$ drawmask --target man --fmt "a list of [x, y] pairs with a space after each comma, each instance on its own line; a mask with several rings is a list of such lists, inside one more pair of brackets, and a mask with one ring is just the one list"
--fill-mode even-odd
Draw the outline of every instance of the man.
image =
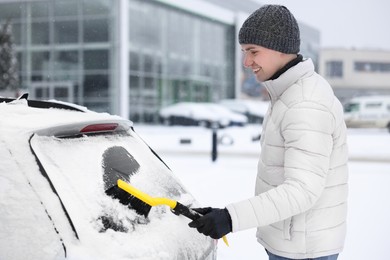
[[346, 231], [346, 223], [348, 184], [346, 128], [343, 118], [343, 109], [328, 83], [314, 71], [314, 67], [311, 59], [303, 59], [299, 53], [300, 43], [300, 34], [297, 22], [286, 7], [277, 5], [264, 5], [247, 18], [239, 32], [239, 41], [245, 56], [244, 65], [252, 70], [258, 81], [262, 82], [268, 91], [271, 99], [271, 103], [263, 125], [263, 131], [261, 137], [261, 154], [258, 165], [258, 171], [254, 197], [240, 202], [230, 204], [225, 209], [209, 208], [195, 209], [205, 216], [188, 224], [196, 229], [200, 232], [217, 239], [228, 233], [257, 227], [257, 239], [265, 248], [270, 259], [336, 259], [343, 248]]

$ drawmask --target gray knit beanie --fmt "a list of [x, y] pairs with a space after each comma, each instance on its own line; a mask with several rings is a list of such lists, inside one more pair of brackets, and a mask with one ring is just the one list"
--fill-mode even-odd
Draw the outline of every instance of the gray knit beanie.
[[300, 31], [296, 20], [290, 11], [286, 7], [279, 5], [264, 5], [249, 16], [243, 24], [239, 32], [239, 44], [252, 44], [259, 45], [266, 48], [289, 54], [297, 54], [300, 49]]

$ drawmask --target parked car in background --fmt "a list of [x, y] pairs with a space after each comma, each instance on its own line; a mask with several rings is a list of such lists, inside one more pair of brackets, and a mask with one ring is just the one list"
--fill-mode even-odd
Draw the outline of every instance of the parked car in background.
[[219, 104], [231, 110], [231, 111], [245, 115], [248, 119], [248, 123], [260, 123], [260, 125], [263, 121], [269, 106], [269, 101], [254, 100], [232, 99], [227, 99], [219, 101]]
[[213, 103], [206, 103], [184, 102], [179, 103], [175, 104], [160, 109], [159, 113], [161, 122], [167, 125], [191, 125], [189, 126], [197, 125], [207, 127], [214, 127], [222, 128], [230, 126], [243, 126], [247, 124], [248, 120], [246, 116], [233, 112], [226, 108], [220, 105]]
[[353, 98], [344, 105], [344, 113], [346, 125], [349, 127], [368, 128], [386, 128], [390, 130], [390, 96], [362, 96]]
[[188, 227], [189, 220], [182, 216], [177, 216], [164, 206], [151, 208], [145, 215], [134, 210], [131, 203], [114, 198], [107, 192], [118, 178], [130, 183], [153, 196], [171, 198], [189, 206], [198, 206], [197, 202], [160, 158], [135, 132], [131, 121], [105, 113], [95, 113], [85, 108], [67, 103], [48, 102], [27, 100], [23, 98], [18, 100], [0, 97], [0, 190], [0, 259], [199, 259], [216, 259], [216, 242]]

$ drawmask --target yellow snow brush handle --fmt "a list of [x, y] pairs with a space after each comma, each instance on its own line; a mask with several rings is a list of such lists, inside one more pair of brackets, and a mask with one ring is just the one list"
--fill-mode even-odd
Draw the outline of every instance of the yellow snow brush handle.
[[117, 183], [118, 187], [124, 190], [147, 204], [151, 206], [166, 205], [173, 209], [176, 207], [177, 203], [176, 201], [166, 198], [153, 197], [137, 189], [133, 186], [119, 179], [118, 179]]
[[[132, 195], [138, 199], [151, 206], [167, 205], [176, 213], [183, 215], [191, 219], [191, 220], [195, 220], [203, 216], [193, 210], [182, 204], [174, 200], [166, 198], [154, 197], [139, 190], [128, 183], [127, 183], [119, 179], [118, 178], [117, 183], [118, 187], [122, 189]], [[225, 244], [229, 246], [226, 236], [223, 236], [222, 238]]]

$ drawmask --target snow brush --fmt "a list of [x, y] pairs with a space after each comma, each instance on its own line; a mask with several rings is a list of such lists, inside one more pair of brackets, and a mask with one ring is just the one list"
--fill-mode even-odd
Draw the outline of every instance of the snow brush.
[[136, 198], [130, 195], [125, 191], [121, 189], [117, 186], [117, 180], [120, 179], [127, 180], [129, 183], [132, 176], [138, 173], [140, 166], [136, 159], [122, 146], [114, 146], [105, 150], [102, 156], [103, 157], [102, 164], [104, 170], [103, 174], [103, 178], [105, 193], [109, 196], [120, 201], [121, 204], [126, 205], [130, 208], [135, 210], [138, 214], [147, 217], [151, 208], [151, 206]]
[[[202, 215], [198, 213], [184, 205], [174, 200], [167, 198], [153, 197], [137, 189], [133, 186], [128, 183], [118, 179], [117, 182], [117, 186], [121, 189], [152, 207], [152, 206], [156, 206], [165, 205], [170, 207], [175, 214], [179, 215], [183, 215], [187, 217], [192, 220], [195, 220], [201, 217]], [[225, 244], [229, 246], [226, 236], [223, 236], [222, 238]]]

